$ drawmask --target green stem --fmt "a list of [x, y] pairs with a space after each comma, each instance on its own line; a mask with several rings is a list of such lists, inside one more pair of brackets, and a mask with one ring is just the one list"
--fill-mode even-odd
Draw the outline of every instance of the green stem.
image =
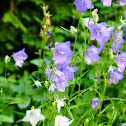
[[107, 82], [106, 75], [104, 75], [104, 88], [103, 92], [100, 103], [100, 108], [98, 116], [96, 123], [97, 126], [100, 116], [100, 114], [103, 102], [106, 90], [107, 86]]

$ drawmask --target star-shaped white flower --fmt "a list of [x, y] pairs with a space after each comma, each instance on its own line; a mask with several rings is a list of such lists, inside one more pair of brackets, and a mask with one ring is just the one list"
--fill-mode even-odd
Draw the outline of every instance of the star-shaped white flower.
[[58, 114], [55, 118], [55, 125], [53, 126], [69, 126], [73, 121], [74, 120], [69, 121], [69, 119], [67, 117], [59, 115]]
[[23, 119], [22, 121], [27, 122], [29, 121], [30, 122], [32, 126], [36, 126], [39, 120], [44, 120], [45, 118], [41, 113], [41, 109], [34, 109], [26, 111], [26, 115]]

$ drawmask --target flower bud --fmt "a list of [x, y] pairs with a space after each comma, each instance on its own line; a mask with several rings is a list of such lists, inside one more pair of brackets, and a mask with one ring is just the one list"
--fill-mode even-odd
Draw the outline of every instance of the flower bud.
[[75, 27], [71, 26], [70, 27], [70, 31], [72, 34], [76, 34], [77, 30]]
[[87, 118], [85, 122], [84, 121], [84, 126], [88, 126], [89, 122], [89, 120]]
[[41, 83], [39, 81], [35, 81], [35, 85], [39, 88], [41, 87]]
[[48, 81], [45, 81], [45, 87], [49, 88], [48, 87], [49, 83]]
[[92, 15], [94, 18], [95, 13], [96, 15], [98, 11], [97, 7], [96, 9], [92, 11]]
[[95, 14], [93, 17], [95, 25], [96, 24], [97, 24], [99, 20], [98, 14]]
[[5, 57], [5, 61], [3, 62], [7, 63], [10, 62], [10, 58], [7, 54]]
[[55, 107], [56, 105], [56, 103], [54, 102], [52, 102], [52, 106]]

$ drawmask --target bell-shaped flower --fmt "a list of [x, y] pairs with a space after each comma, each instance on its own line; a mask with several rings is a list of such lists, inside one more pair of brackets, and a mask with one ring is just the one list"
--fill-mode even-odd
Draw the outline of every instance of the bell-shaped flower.
[[120, 80], [122, 80], [124, 78], [123, 73], [116, 71], [118, 72], [115, 72], [111, 73], [109, 81], [109, 84], [113, 84], [112, 83], [116, 85], [119, 81]]
[[58, 114], [55, 118], [55, 122], [54, 126], [69, 126], [73, 121], [74, 120], [69, 121], [69, 119], [67, 117], [59, 115]]
[[70, 48], [70, 41], [66, 41], [68, 42], [59, 43], [55, 43], [55, 48], [53, 52], [53, 56], [52, 60], [53, 60], [57, 63], [55, 64], [64, 65], [68, 60], [74, 53]]
[[75, 5], [77, 10], [81, 13], [85, 12], [87, 9], [91, 9], [95, 7], [93, 5], [91, 1], [92, 0], [75, 0]]
[[49, 88], [49, 92], [51, 92], [52, 93], [55, 89], [56, 87], [54, 83], [52, 83]]
[[70, 84], [66, 81], [68, 80], [66, 80], [60, 83], [61, 82], [58, 82], [56, 83], [56, 87], [58, 91], [65, 92], [65, 88]]
[[123, 52], [116, 57], [117, 64], [118, 68], [119, 66], [120, 72], [123, 72], [125, 68], [126, 64], [126, 52]]
[[34, 109], [26, 111], [26, 115], [23, 119], [22, 121], [26, 122], [30, 122], [32, 126], [36, 126], [39, 120], [44, 120], [45, 118], [41, 113], [41, 109]]
[[24, 59], [25, 61], [28, 57], [28, 56], [25, 52], [25, 48], [23, 48], [23, 49], [17, 52], [13, 55], [13, 58], [15, 62], [15, 66], [17, 66], [22, 67], [22, 66], [24, 62]]
[[121, 6], [125, 6], [126, 4], [126, 0], [120, 0], [120, 4]]
[[98, 48], [97, 48], [93, 45], [89, 47], [86, 51], [86, 53], [84, 58], [86, 61], [88, 65], [93, 61], [94, 62], [100, 61], [99, 60], [99, 54], [98, 56], [99, 52]]
[[77, 67], [74, 67], [64, 66], [60, 68], [60, 72], [61, 70], [64, 74], [65, 75], [61, 77], [61, 80], [65, 80], [63, 79], [68, 80], [69, 80], [73, 79], [74, 75], [74, 71], [75, 73], [77, 69]]
[[103, 6], [110, 7], [112, 2], [112, 0], [101, 0], [101, 1], [103, 4]]
[[124, 123], [120, 126], [126, 126], [126, 123]]
[[109, 40], [112, 33], [112, 29], [113, 31], [115, 27], [111, 27], [107, 28], [107, 26], [106, 22], [101, 22], [103, 23], [91, 24], [89, 25], [89, 29], [91, 33], [90, 40], [97, 40], [98, 41], [100, 46], [101, 46], [105, 43], [103, 42], [107, 42]]
[[97, 107], [97, 105], [100, 110], [100, 104], [99, 106], [98, 105], [99, 103], [99, 99], [97, 98], [93, 98], [92, 100], [91, 107], [94, 109]]
[[122, 48], [121, 47], [122, 43], [124, 43], [123, 34], [124, 33], [117, 33], [116, 31], [114, 35], [113, 33], [113, 41], [115, 41], [111, 44], [111, 48], [112, 48], [114, 53], [117, 53], [117, 50]]

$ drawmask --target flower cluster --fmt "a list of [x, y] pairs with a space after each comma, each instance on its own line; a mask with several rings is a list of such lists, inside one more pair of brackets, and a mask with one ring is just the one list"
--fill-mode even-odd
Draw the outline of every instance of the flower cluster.
[[[111, 27], [107, 28], [107, 26], [106, 22], [97, 23], [97, 21], [93, 22], [95, 21], [93, 21], [94, 19], [85, 18], [83, 21], [85, 25], [85, 26], [89, 28], [91, 34], [90, 36], [90, 40], [97, 40], [100, 46], [100, 48], [96, 48], [94, 45], [90, 46], [87, 50], [84, 58], [86, 61], [88, 65], [93, 61], [93, 62], [97, 62], [99, 59], [99, 55], [98, 55], [102, 50], [103, 46], [104, 48], [104, 43], [108, 41], [110, 38], [112, 34], [112, 32], [115, 28], [116, 27]], [[92, 11], [93, 18], [95, 14], [96, 16], [97, 14], [96, 12], [94, 15]]]
[[57, 43], [55, 44], [55, 48], [53, 52], [53, 56], [52, 60], [56, 61], [55, 62], [55, 66], [51, 69], [48, 67], [45, 73], [48, 77], [48, 81], [49, 80], [51, 84], [49, 88], [49, 91], [53, 92], [56, 87], [58, 91], [65, 92], [65, 88], [69, 85], [68, 80], [72, 79], [74, 76], [74, 72], [78, 69], [75, 67], [70, 67], [68, 66], [69, 62], [70, 61], [68, 61], [70, 57], [74, 54], [72, 50], [70, 48], [70, 41], [66, 41], [68, 42], [61, 43]]

